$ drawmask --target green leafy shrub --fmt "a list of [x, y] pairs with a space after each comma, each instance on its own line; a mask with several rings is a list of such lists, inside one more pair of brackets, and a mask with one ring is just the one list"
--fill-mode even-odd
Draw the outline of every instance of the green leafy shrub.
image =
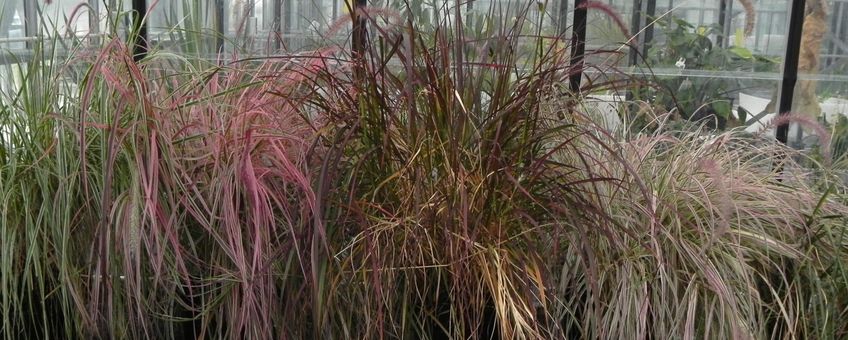
[[[760, 72], [776, 71], [777, 62], [767, 57], [755, 54], [747, 48], [733, 45], [726, 47], [717, 46], [712, 39], [726, 39], [720, 26], [716, 25], [696, 27], [683, 19], [671, 18], [671, 20], [662, 19], [655, 22], [662, 34], [663, 41], [654, 43], [645, 57], [645, 63], [651, 68], [672, 68], [701, 71], [727, 71], [744, 70]], [[651, 86], [643, 89], [637, 93], [637, 98], [649, 101], [653, 105], [670, 110], [675, 110], [676, 116], [683, 120], [698, 121], [705, 120], [709, 127], [723, 129], [730, 120], [730, 127], [739, 125], [731, 115], [732, 94], [742, 88], [740, 80], [709, 76], [708, 72], [705, 76], [657, 76], [655, 80], [650, 78]]]

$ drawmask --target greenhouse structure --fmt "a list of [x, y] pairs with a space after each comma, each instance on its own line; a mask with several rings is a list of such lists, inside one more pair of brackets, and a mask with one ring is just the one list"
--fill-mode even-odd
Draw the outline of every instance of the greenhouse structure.
[[848, 339], [848, 0], [0, 0], [0, 339]]

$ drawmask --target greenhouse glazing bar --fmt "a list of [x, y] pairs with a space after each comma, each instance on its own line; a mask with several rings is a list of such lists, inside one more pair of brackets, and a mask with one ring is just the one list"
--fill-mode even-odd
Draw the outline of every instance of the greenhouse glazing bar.
[[587, 21], [587, 7], [586, 9], [587, 0], [576, 0], [573, 16], [573, 32], [571, 45], [572, 51], [571, 65], [572, 69], [570, 79], [570, 86], [571, 90], [574, 94], [578, 94], [580, 90], [581, 79], [582, 75], [583, 61], [585, 50], [586, 31]]
[[354, 6], [356, 7], [350, 12], [353, 13], [351, 44], [353, 52], [358, 56], [362, 56], [365, 52], [367, 35], [366, 28], [366, 24], [367, 24], [365, 16], [361, 12], [367, 7], [367, 0], [356, 0]]
[[273, 46], [276, 54], [281, 50], [283, 46], [282, 42], [283, 30], [283, 10], [282, 1], [277, 0], [273, 2], [273, 29], [274, 33], [273, 40]]
[[567, 31], [568, 27], [568, 22], [567, 18], [568, 12], [568, 0], [560, 0], [559, 5], [557, 18], [558, 32], [560, 36], [564, 37]]
[[637, 64], [640, 53], [641, 55], [640, 47], [644, 46], [643, 43], [644, 36], [639, 35], [640, 28], [643, 27], [642, 21], [643, 15], [642, 16], [643, 0], [633, 0], [630, 32], [633, 34], [629, 56], [629, 65], [632, 66]]
[[644, 38], [643, 53], [646, 54], [648, 50], [653, 39], [654, 33], [654, 26], [651, 22], [656, 14], [656, 0], [646, 0], [646, 12], [645, 20], [646, 26], [644, 30]]
[[727, 38], [731, 36], [731, 30], [730, 19], [732, 12], [731, 1], [727, 0], [720, 0], [719, 5], [718, 23], [722, 30], [723, 36], [719, 37], [716, 42], [716, 47], [724, 47], [727, 43]]
[[214, 25], [216, 32], [216, 49], [217, 53], [223, 54], [224, 50], [225, 25], [224, 18], [225, 13], [224, 8], [225, 0], [215, 0], [215, 25]]
[[[26, 37], [36, 37], [39, 30], [39, 25], [40, 21], [38, 20], [39, 16], [37, 12], [37, 5], [35, 1], [25, 1], [23, 9], [25, 18], [24, 27]], [[26, 44], [26, 48], [31, 51], [34, 47], [33, 42], [29, 41]]]
[[[94, 0], [89, 0], [88, 5], [90, 8], [88, 15], [89, 25], [89, 33], [93, 36], [100, 36], [100, 19], [99, 15], [100, 11], [100, 1]], [[98, 45], [99, 41], [98, 38], [93, 38], [92, 42]]]
[[[780, 115], [784, 115], [791, 111], [794, 89], [798, 76], [798, 64], [802, 31], [803, 25], [805, 0], [793, 0], [790, 14], [789, 31], [778, 105], [778, 111]], [[579, 93], [583, 70], [583, 61], [585, 52], [587, 17], [586, 0], [577, 0], [574, 7], [573, 20], [572, 48], [571, 64], [573, 68], [573, 72], [570, 77], [570, 88], [575, 93]], [[135, 14], [137, 35], [134, 44], [134, 57], [138, 60], [143, 59], [147, 52], [147, 26], [141, 19], [146, 16], [147, 8], [147, 0], [132, 0], [132, 8]], [[634, 17], [640, 22], [646, 17], [642, 14], [650, 15], [655, 12], [656, 0], [648, 0], [644, 3], [640, 0], [635, 0]], [[216, 0], [217, 12], [216, 25], [220, 32], [224, 31], [223, 22], [223, 1]], [[649, 26], [642, 38], [638, 39], [640, 52], [644, 52], [653, 37]], [[776, 138], [783, 143], [788, 143], [788, 125], [784, 124], [777, 128]], [[353, 35], [354, 47], [363, 48], [364, 43], [364, 36]], [[364, 31], [364, 20], [358, 20], [354, 22], [355, 32]], [[37, 29], [34, 25], [27, 24], [27, 35], [34, 34]], [[219, 52], [223, 52], [223, 38], [219, 38], [216, 46]], [[366, 5], [364, 0], [357, 0], [354, 4], [358, 7]], [[277, 17], [278, 25], [282, 26], [283, 12]], [[27, 13], [35, 9], [31, 5], [24, 8]], [[641, 5], [646, 5], [644, 13]], [[565, 7], [565, 0], [560, 7]], [[646, 19], [645, 25], [649, 24]], [[631, 56], [631, 65], [633, 61]]]
[[651, 23], [651, 19], [656, 13], [656, 0], [633, 0], [633, 11], [631, 19], [631, 34], [638, 35], [631, 43], [629, 58], [629, 65], [634, 66], [638, 63], [640, 56], [643, 58], [647, 55], [648, 50], [653, 39], [654, 28]]
[[[804, 19], [805, 0], [793, 0], [790, 12], [789, 30], [784, 62], [784, 66], [781, 85], [779, 89], [780, 93], [778, 105], [778, 115], [787, 115], [791, 111], [795, 85], [796, 85], [798, 76], [798, 67]], [[789, 123], [778, 125], [776, 132], [776, 139], [785, 145], [788, 141]]]
[[134, 23], [135, 39], [133, 51], [133, 58], [137, 61], [141, 60], [145, 57], [148, 50], [147, 42], [147, 26], [146, 22], [147, 12], [147, 7], [146, 0], [132, 0], [132, 8], [134, 16]]

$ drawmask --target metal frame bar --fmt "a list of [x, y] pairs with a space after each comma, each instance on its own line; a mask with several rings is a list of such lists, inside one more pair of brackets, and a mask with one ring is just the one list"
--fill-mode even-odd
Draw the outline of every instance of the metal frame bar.
[[[645, 0], [644, 5], [642, 0], [634, 0], [634, 12], [631, 24], [631, 34], [635, 34], [642, 32], [636, 39], [636, 45], [630, 47], [629, 58], [629, 66], [633, 67], [637, 65], [640, 57], [645, 58], [652, 42], [654, 37], [654, 25], [649, 22], [650, 18], [656, 14], [656, 0]], [[625, 91], [625, 99], [628, 103], [634, 98], [634, 89], [630, 88]]]
[[[37, 37], [40, 29], [40, 22], [38, 14], [38, 10], [36, 1], [22, 0], [20, 1], [24, 1], [24, 8], [23, 6], [24, 14], [24, 29], [26, 37]], [[33, 49], [34, 45], [32, 41], [28, 41], [26, 44], [26, 49]]]
[[352, 12], [353, 17], [352, 24], [351, 44], [354, 55], [361, 56], [365, 53], [367, 34], [366, 28], [367, 24], [365, 16], [360, 17], [360, 11], [364, 9], [367, 5], [367, 0], [355, 0], [354, 8]]
[[629, 60], [629, 66], [634, 66], [638, 64], [640, 55], [645, 56], [649, 49], [654, 37], [654, 25], [650, 25], [649, 19], [656, 14], [656, 0], [633, 0], [633, 13], [631, 19], [631, 34], [641, 33], [635, 40], [635, 46], [630, 47]]
[[216, 8], [214, 9], [215, 13], [215, 18], [214, 29], [216, 33], [215, 42], [215, 49], [218, 54], [223, 54], [225, 47], [225, 41], [226, 30], [224, 18], [225, 14], [225, 0], [216, 0], [214, 1]]
[[722, 48], [726, 45], [727, 39], [730, 35], [730, 17], [732, 12], [731, 3], [729, 0], [720, 0], [719, 2], [718, 23], [722, 30], [722, 36], [717, 37], [716, 46]]
[[583, 68], [585, 49], [587, 21], [587, 9], [585, 6], [588, 0], [576, 0], [573, 16], [573, 31], [571, 45], [572, 52], [570, 66], [571, 64], [570, 89], [575, 94], [579, 94]]
[[[100, 0], [89, 0], [88, 5], [90, 6], [90, 10], [88, 11], [89, 25], [89, 32], [92, 36], [96, 36], [100, 34]], [[99, 43], [99, 40], [94, 40], [94, 43]]]
[[[41, 39], [40, 37], [21, 37], [19, 38], [0, 38], [0, 44], [4, 44], [20, 42], [33, 42], [37, 41]], [[101, 32], [96, 34], [74, 34], [73, 38], [83, 39], [87, 38], [93, 40], [102, 37], [106, 37], [109, 35]]]
[[135, 61], [139, 61], [145, 58], [148, 51], [147, 26], [147, 23], [145, 19], [147, 15], [147, 5], [146, 0], [132, 0], [133, 22], [135, 34], [133, 48], [133, 57]]
[[283, 34], [282, 44], [285, 49], [290, 50], [296, 50], [300, 46], [292, 46], [292, 40], [289, 36], [291, 32], [295, 30], [294, 24], [297, 23], [292, 13], [295, 13], [295, 4], [293, 0], [281, 0], [282, 4], [281, 15], [281, 30]]
[[[644, 6], [643, 0], [633, 0], [633, 5], [631, 19], [631, 26], [630, 28], [631, 34], [637, 34], [643, 26], [644, 18], [643, 14]], [[630, 66], [635, 66], [638, 62], [640, 48], [644, 46], [644, 35], [640, 35], [634, 39], [635, 45], [631, 46], [628, 61]]]
[[564, 37], [568, 29], [567, 23], [568, 23], [567, 15], [568, 13], [568, 4], [569, 4], [568, 0], [560, 0], [558, 9], [557, 24], [558, 32], [561, 37]]
[[274, 38], [273, 47], [276, 51], [280, 51], [283, 45], [282, 41], [283, 31], [283, 17], [282, 0], [273, 0], [273, 18], [272, 29], [274, 33]]
[[[843, 31], [842, 29], [846, 14], [844, 13], [848, 3], [842, 2], [835, 2], [831, 10], [831, 20], [830, 27], [834, 27], [830, 36], [830, 47], [828, 55], [822, 55], [822, 57], [826, 57], [825, 66], [830, 66], [836, 62], [839, 57], [834, 58], [832, 55], [837, 54], [843, 49], [840, 45]], [[848, 51], [848, 49], [844, 49], [844, 50]]]
[[646, 13], [644, 23], [645, 28], [644, 33], [644, 46], [643, 44], [644, 53], [647, 53], [648, 49], [649, 49], [654, 37], [654, 24], [648, 25], [649, 24], [648, 20], [656, 15], [656, 0], [646, 0]]
[[[794, 93], [794, 89], [798, 79], [798, 68], [800, 49], [804, 20], [805, 0], [793, 0], [790, 13], [789, 27], [782, 79], [778, 105], [778, 113], [780, 116], [787, 115], [791, 110]], [[788, 141], [789, 124], [785, 123], [778, 126], [776, 132], [776, 139], [785, 145]]]

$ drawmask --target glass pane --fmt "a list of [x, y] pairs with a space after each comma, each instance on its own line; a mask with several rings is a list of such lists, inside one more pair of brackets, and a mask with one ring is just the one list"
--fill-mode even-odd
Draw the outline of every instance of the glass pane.
[[[586, 41], [587, 39], [586, 47], [587, 51], [602, 49], [616, 49], [626, 43], [629, 38], [618, 24], [615, 19], [608, 14], [602, 11], [589, 9], [587, 14]], [[614, 13], [618, 15], [618, 19], [623, 25], [624, 29], [629, 30], [634, 11], [634, 0], [608, 0], [607, 3]]]
[[153, 46], [170, 50], [191, 54], [208, 55], [214, 53], [217, 45], [215, 25], [216, 21], [215, 1], [206, 1], [202, 2], [185, 0], [159, 0], [150, 10], [148, 14], [148, 36]]
[[228, 40], [233, 46], [241, 49], [246, 52], [257, 52], [272, 53], [279, 48], [280, 40], [276, 25], [279, 21], [277, 17], [282, 9], [281, 3], [269, 0], [227, 0], [225, 19], [226, 33]]
[[334, 14], [332, 6], [333, 2], [325, 1], [291, 1], [269, 0], [225, 0], [225, 31], [229, 49], [234, 48], [243, 52], [252, 53], [275, 53], [281, 49], [292, 51], [300, 50], [310, 41], [319, 41], [316, 33], [326, 30]]
[[[600, 8], [591, 8], [587, 10], [587, 17], [585, 55], [586, 64], [593, 67], [584, 71], [583, 85], [590, 83], [595, 84], [609, 82], [613, 84], [608, 91], [601, 92], [595, 91], [587, 95], [586, 108], [592, 115], [597, 114], [596, 119], [602, 119], [608, 128], [616, 128], [619, 124], [618, 112], [623, 110], [622, 102], [630, 85], [621, 82], [625, 79], [624, 69], [618, 68], [628, 66], [628, 42], [631, 36], [631, 24], [635, 14], [644, 15], [636, 6], [636, 0], [607, 0], [602, 3], [608, 6], [608, 12]], [[577, 24], [573, 22], [575, 1], [570, 1], [567, 19], [563, 20], [571, 28]], [[572, 32], [570, 28], [563, 36], [566, 46], [571, 46]]]
[[23, 48], [25, 45], [21, 38], [25, 37], [25, 19], [23, 5], [23, 0], [12, 1], [7, 0], [0, 3], [0, 50], [18, 49]]
[[[799, 117], [797, 122], [791, 125], [789, 139], [791, 145], [818, 153], [824, 140], [821, 135], [825, 134], [832, 135], [832, 158], [847, 164], [846, 159], [848, 152], [848, 21], [848, 1], [807, 0], [799, 60], [799, 79], [795, 89], [792, 108], [793, 114]], [[810, 123], [818, 121], [819, 127]]]
[[335, 20], [344, 16], [348, 16], [349, 12], [344, 0], [304, 0], [300, 1], [283, 1], [282, 12], [283, 33], [286, 38], [285, 43], [287, 50], [294, 51], [317, 48], [326, 44], [323, 35]]
[[42, 15], [42, 30], [43, 34], [50, 35], [58, 34], [64, 36], [72, 34], [77, 36], [84, 35], [90, 32], [90, 18], [88, 14], [87, 1], [75, 0], [55, 0], [48, 2], [37, 1]]
[[[651, 113], [657, 115], [667, 114], [671, 120], [687, 121], [713, 129], [743, 127], [749, 131], [758, 131], [772, 115], [763, 112], [775, 101], [780, 77], [780, 63], [783, 56], [788, 26], [786, 19], [790, 2], [781, 0], [766, 3], [734, 0], [708, 0], [696, 2], [669, 1], [661, 0], [656, 3], [657, 11], [648, 14], [641, 35], [633, 40], [644, 55], [630, 59], [637, 64], [637, 71], [645, 85], [630, 94], [634, 99], [648, 101], [661, 111]], [[646, 126], [652, 118], [646, 117]]]

